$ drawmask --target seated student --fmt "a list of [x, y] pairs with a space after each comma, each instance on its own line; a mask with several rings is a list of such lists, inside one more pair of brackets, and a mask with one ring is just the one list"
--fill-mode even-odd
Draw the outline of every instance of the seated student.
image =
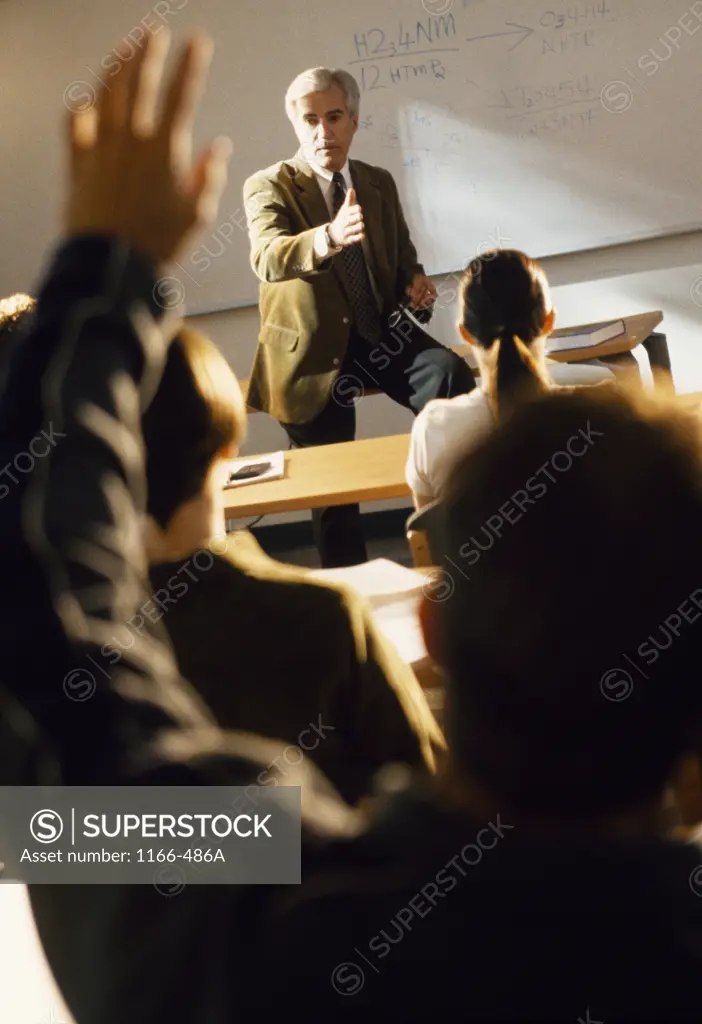
[[[664, 796], [686, 753], [699, 747], [702, 707], [699, 667], [702, 656], [702, 442], [699, 422], [642, 397], [637, 401], [607, 386], [568, 393], [557, 391], [522, 406], [457, 465], [447, 485], [443, 505], [446, 552], [443, 578], [423, 603], [426, 644], [446, 671], [451, 772], [439, 788], [394, 792], [364, 838], [335, 853], [338, 879], [317, 893], [311, 878], [276, 924], [277, 941], [267, 948], [268, 964], [304, 939], [304, 953], [289, 966], [296, 980], [285, 996], [294, 1001], [317, 985], [319, 1015], [352, 994], [354, 1011], [407, 1020], [427, 1019], [438, 1007], [452, 1008], [462, 1020], [679, 1020], [702, 1016], [702, 847], [672, 838], [667, 831]], [[564, 559], [562, 541], [576, 537]]]
[[[538, 264], [519, 251], [506, 249], [488, 252], [472, 261], [464, 274], [462, 288], [462, 316], [458, 328], [463, 340], [472, 344], [481, 374], [481, 387], [466, 395], [430, 401], [413, 422], [406, 475], [417, 509], [440, 497], [450, 470], [457, 457], [474, 445], [523, 399], [544, 392], [555, 385], [545, 355], [545, 342], [554, 327], [555, 315], [545, 274]], [[603, 371], [590, 367], [578, 367], [564, 379], [570, 382], [600, 383]]]
[[[365, 603], [350, 588], [325, 584], [263, 555], [251, 534], [243, 531], [224, 536], [224, 483], [245, 433], [246, 413], [239, 386], [228, 364], [212, 341], [184, 327], [170, 345], [161, 384], [144, 417], [148, 490], [150, 577], [154, 592], [149, 614], [165, 624], [181, 671], [208, 704], [222, 728], [248, 731], [282, 740], [294, 747], [288, 756], [292, 764], [306, 751], [351, 804], [371, 791], [373, 774], [386, 762], [400, 761], [431, 772], [446, 744], [414, 674], [375, 627]], [[132, 639], [124, 630], [115, 632], [114, 651]]]

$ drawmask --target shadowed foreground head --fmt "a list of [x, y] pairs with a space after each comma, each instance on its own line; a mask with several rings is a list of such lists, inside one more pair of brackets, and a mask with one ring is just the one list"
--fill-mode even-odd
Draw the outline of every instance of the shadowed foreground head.
[[246, 433], [246, 410], [239, 385], [227, 361], [213, 342], [198, 332], [183, 326], [170, 345], [160, 385], [142, 420], [147, 459], [148, 511], [164, 529], [181, 506], [200, 495], [217, 459], [234, 456]]
[[514, 808], [526, 814], [594, 816], [640, 805], [659, 796], [681, 756], [697, 742], [702, 701], [702, 465], [699, 420], [675, 408], [604, 387], [567, 394], [555, 392], [525, 405], [456, 468], [445, 506], [447, 599], [432, 606], [439, 630], [441, 654], [449, 675], [450, 731], [457, 765]]

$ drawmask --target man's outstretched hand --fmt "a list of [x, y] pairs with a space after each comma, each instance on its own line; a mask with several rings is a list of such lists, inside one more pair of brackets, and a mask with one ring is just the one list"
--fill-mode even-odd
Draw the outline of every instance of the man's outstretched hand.
[[212, 54], [212, 44], [206, 36], [194, 36], [184, 49], [164, 95], [162, 111], [157, 118], [158, 99], [171, 37], [164, 27], [156, 35], [148, 34], [140, 51], [130, 60], [124, 60], [118, 73], [100, 90], [95, 107], [70, 115], [70, 169], [66, 229], [67, 235], [106, 234], [123, 238], [159, 265], [168, 263], [187, 247], [193, 234], [214, 221], [227, 178], [227, 166], [232, 147], [229, 139], [218, 138], [192, 161], [192, 127]]

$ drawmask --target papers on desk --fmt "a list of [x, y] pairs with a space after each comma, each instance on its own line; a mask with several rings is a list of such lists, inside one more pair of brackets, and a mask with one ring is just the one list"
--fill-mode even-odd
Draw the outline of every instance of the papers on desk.
[[374, 608], [374, 618], [377, 626], [396, 649], [404, 663], [417, 668], [427, 659], [428, 655], [420, 625], [419, 616], [420, 595], [414, 595]]
[[373, 605], [386, 603], [412, 594], [420, 595], [424, 577], [415, 570], [410, 569], [388, 559], [379, 558], [361, 564], [342, 568], [315, 570], [310, 574], [318, 579], [349, 584], [369, 599]]
[[419, 624], [418, 610], [424, 578], [420, 572], [405, 567], [388, 559], [379, 558], [359, 565], [336, 569], [316, 570], [309, 574], [321, 580], [344, 583], [353, 587], [367, 598], [372, 607], [377, 626], [394, 645], [403, 661], [407, 664], [415, 666], [426, 660], [428, 656]]
[[228, 479], [225, 489], [251, 484], [268, 480], [282, 479], [285, 471], [284, 460], [284, 451], [275, 452], [275, 453], [231, 460], [228, 466], [230, 475], [239, 471], [259, 466], [268, 463], [268, 468], [254, 476], [237, 480]]
[[577, 327], [564, 331], [559, 331], [556, 337], [552, 336], [547, 339], [545, 350], [547, 355], [554, 353], [593, 347], [621, 336], [626, 333], [624, 320], [617, 320], [604, 324], [594, 325], [590, 327]]

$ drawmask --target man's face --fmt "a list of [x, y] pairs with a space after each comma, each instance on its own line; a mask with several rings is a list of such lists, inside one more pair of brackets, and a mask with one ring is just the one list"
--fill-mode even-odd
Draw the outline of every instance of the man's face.
[[314, 159], [319, 166], [330, 171], [341, 171], [346, 162], [352, 141], [358, 125], [358, 118], [350, 116], [344, 94], [340, 87], [335, 86], [323, 92], [314, 92], [298, 100], [296, 104], [295, 130], [305, 156]]

